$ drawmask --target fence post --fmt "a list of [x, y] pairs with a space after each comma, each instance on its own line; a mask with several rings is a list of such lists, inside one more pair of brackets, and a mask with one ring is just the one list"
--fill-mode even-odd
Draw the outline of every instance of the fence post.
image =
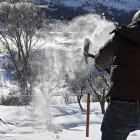
[[88, 92], [87, 103], [87, 116], [86, 129], [86, 137], [89, 137], [89, 121], [90, 107], [90, 94]]

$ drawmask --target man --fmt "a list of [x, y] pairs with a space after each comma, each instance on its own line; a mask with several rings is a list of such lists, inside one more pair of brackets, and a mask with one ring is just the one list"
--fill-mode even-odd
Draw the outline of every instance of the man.
[[107, 99], [109, 103], [108, 107], [104, 116], [101, 128], [102, 134], [102, 140], [126, 140], [130, 132], [140, 129], [140, 11], [138, 11], [134, 16], [132, 20], [132, 23], [127, 26], [118, 28], [111, 32], [111, 33], [115, 33], [114, 34], [113, 38], [108, 41], [99, 51], [99, 52], [95, 57], [95, 65], [98, 69], [104, 71], [107, 67], [107, 63], [112, 59], [112, 63], [110, 75], [110, 88], [107, 95]]

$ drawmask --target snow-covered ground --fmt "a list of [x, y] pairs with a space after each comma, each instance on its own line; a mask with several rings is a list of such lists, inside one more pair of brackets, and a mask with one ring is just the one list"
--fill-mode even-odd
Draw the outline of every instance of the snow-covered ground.
[[[81, 112], [79, 106], [75, 103], [76, 104], [71, 104], [67, 105], [63, 104], [54, 106], [51, 106], [52, 121], [52, 126], [50, 126], [50, 130], [46, 127], [45, 123], [40, 117], [39, 112], [36, 111], [36, 108], [27, 106], [28, 107], [16, 106], [0, 106], [0, 117], [3, 121], [4, 122], [0, 122], [0, 140], [72, 140], [76, 139], [83, 140], [99, 140], [101, 139], [101, 135], [100, 128], [103, 116], [100, 109], [99, 103], [91, 103], [90, 116], [89, 137], [86, 137], [86, 103], [82, 103], [84, 109], [85, 110]], [[132, 133], [131, 133], [128, 138], [127, 140], [139, 140], [140, 138], [140, 131], [136, 131]]]

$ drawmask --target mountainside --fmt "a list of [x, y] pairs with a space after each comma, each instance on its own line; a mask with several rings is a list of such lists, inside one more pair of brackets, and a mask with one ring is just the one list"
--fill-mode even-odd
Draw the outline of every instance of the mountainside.
[[[105, 16], [111, 19], [114, 18], [114, 20], [119, 22], [119, 24], [128, 24], [131, 20], [135, 12], [139, 10], [140, 5], [139, 0], [75, 0], [41, 0], [40, 4], [48, 4], [53, 5], [56, 9], [57, 7], [57, 11], [53, 12], [54, 13], [49, 13], [52, 17], [56, 18], [60, 18], [62, 16], [66, 19], [71, 19], [75, 16], [82, 14], [89, 13], [95, 13], [93, 12], [100, 13], [105, 13]], [[31, 0], [32, 2], [36, 0]]]

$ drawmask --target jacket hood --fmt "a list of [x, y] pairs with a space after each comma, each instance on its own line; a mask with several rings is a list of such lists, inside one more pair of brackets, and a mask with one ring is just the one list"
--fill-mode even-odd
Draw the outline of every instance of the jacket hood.
[[130, 40], [131, 40], [131, 42], [137, 46], [139, 46], [140, 48], [140, 25], [138, 24], [130, 24], [132, 25], [129, 24], [128, 26], [124, 26], [124, 27], [117, 28], [118, 33], [119, 32], [124, 36]]

